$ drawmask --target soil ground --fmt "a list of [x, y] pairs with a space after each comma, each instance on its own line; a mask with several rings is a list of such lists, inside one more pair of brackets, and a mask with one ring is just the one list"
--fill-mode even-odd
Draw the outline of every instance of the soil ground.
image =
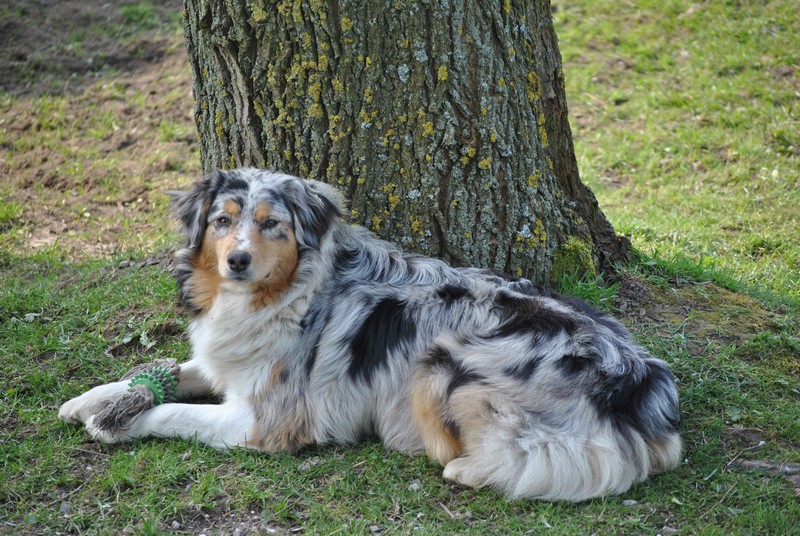
[[153, 226], [162, 224], [169, 189], [177, 189], [197, 176], [200, 168], [192, 112], [191, 78], [180, 26], [181, 2], [173, 0], [120, 7], [117, 3], [76, 0], [61, 2], [14, 0], [0, 11], [0, 92], [0, 178], [0, 200], [21, 207], [21, 244], [31, 250], [56, 245], [74, 259], [147, 249], [153, 244], [139, 242], [135, 237], [153, 233]]

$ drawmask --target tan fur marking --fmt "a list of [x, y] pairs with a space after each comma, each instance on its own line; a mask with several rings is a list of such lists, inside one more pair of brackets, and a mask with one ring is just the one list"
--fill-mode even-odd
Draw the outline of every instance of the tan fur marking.
[[298, 260], [297, 243], [292, 229], [286, 229], [287, 239], [283, 240], [267, 240], [259, 231], [254, 231], [250, 241], [254, 244], [252, 254], [254, 266], [269, 267], [269, 277], [252, 285], [253, 298], [251, 304], [254, 309], [258, 309], [275, 301], [292, 283]]
[[227, 200], [223, 205], [223, 211], [229, 214], [234, 217], [238, 216], [241, 212], [241, 208], [237, 202], [233, 200]]
[[259, 224], [263, 224], [269, 217], [272, 211], [270, 205], [266, 203], [262, 203], [256, 208], [255, 213], [255, 219]]
[[428, 457], [444, 466], [450, 461], [460, 455], [463, 449], [461, 442], [446, 426], [441, 415], [441, 404], [439, 398], [432, 391], [428, 382], [424, 379], [417, 382], [410, 394], [412, 414]]
[[204, 312], [210, 309], [218, 293], [222, 278], [217, 269], [217, 242], [210, 228], [206, 230], [201, 249], [195, 254], [194, 263], [194, 268], [187, 282], [190, 292], [191, 300], [194, 305]]
[[269, 382], [268, 384], [270, 388], [275, 388], [280, 385], [281, 381], [280, 379], [282, 374], [286, 367], [286, 362], [283, 360], [279, 360], [272, 366], [269, 377]]

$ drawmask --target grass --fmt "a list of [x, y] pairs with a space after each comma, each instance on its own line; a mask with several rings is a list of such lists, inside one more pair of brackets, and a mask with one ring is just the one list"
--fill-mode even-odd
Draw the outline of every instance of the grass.
[[797, 215], [800, 204], [800, 101], [797, 97], [800, 57], [795, 2], [730, 3], [648, 2], [624, 3], [603, 1], [599, 2], [555, 2], [555, 20], [563, 56], [576, 150], [582, 174], [617, 230], [629, 236], [638, 248], [667, 257], [679, 254], [710, 264], [744, 283], [795, 299], [800, 298], [800, 219]]
[[[505, 500], [493, 492], [446, 485], [434, 463], [389, 452], [371, 441], [355, 448], [328, 446], [308, 449], [297, 456], [215, 451], [187, 441], [142, 440], [116, 447], [92, 443], [81, 429], [57, 421], [58, 405], [94, 385], [116, 379], [134, 365], [159, 357], [188, 358], [185, 313], [176, 306], [175, 286], [163, 266], [141, 261], [123, 269], [120, 260], [162, 261], [156, 250], [176, 240], [165, 223], [165, 199], [147, 198], [152, 190], [179, 186], [197, 171], [197, 152], [180, 148], [190, 131], [190, 119], [161, 114], [190, 104], [186, 85], [170, 84], [166, 100], [153, 101], [129, 79], [101, 79], [83, 95], [0, 96], [0, 159], [11, 177], [30, 175], [30, 181], [0, 187], [0, 534], [115, 534], [128, 527], [133, 534], [232, 533], [240, 527], [254, 533], [496, 534], [793, 534], [800, 518], [799, 486], [777, 472], [746, 470], [742, 462], [800, 463], [800, 321], [797, 231], [798, 129], [796, 18], [790, 4], [580, 2], [555, 2], [557, 28], [565, 64], [572, 123], [581, 170], [617, 229], [629, 235], [641, 253], [640, 261], [621, 268], [613, 281], [564, 277], [560, 287], [620, 316], [643, 345], [668, 362], [679, 380], [684, 416], [685, 461], [674, 471], [654, 478], [623, 495], [577, 505]], [[35, 247], [38, 210], [52, 210], [65, 228], [56, 242]], [[152, 4], [141, 2], [122, 15], [151, 32]], [[102, 255], [79, 255], [82, 246], [133, 235]], [[93, 231], [123, 221], [111, 234]], [[124, 137], [134, 127], [142, 138]], [[91, 39], [90, 28], [75, 38]], [[127, 29], [135, 40], [136, 24]]]

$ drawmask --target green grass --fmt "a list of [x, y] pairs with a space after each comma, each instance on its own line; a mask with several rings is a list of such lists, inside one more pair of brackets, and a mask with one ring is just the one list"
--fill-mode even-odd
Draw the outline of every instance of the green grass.
[[[557, 29], [564, 58], [572, 123], [581, 171], [617, 229], [630, 236], [642, 256], [610, 280], [563, 277], [559, 287], [621, 317], [642, 344], [669, 363], [679, 381], [684, 417], [685, 461], [674, 471], [654, 478], [623, 495], [577, 505], [505, 500], [492, 491], [466, 489], [443, 482], [440, 467], [423, 458], [390, 453], [372, 441], [355, 448], [323, 446], [292, 456], [239, 451], [220, 452], [186, 441], [149, 439], [115, 447], [92, 443], [81, 428], [59, 422], [56, 415], [59, 404], [95, 385], [117, 379], [132, 366], [159, 357], [188, 358], [185, 313], [176, 306], [175, 285], [162, 266], [117, 268], [122, 259], [140, 260], [175, 239], [166, 222], [165, 197], [137, 200], [140, 193], [180, 186], [197, 173], [197, 151], [175, 149], [192, 133], [184, 120], [159, 113], [192, 103], [184, 98], [189, 84], [172, 87], [160, 102], [120, 81], [102, 79], [83, 96], [0, 97], [0, 156], [10, 175], [31, 173], [32, 185], [0, 186], [0, 512], [0, 534], [120, 534], [127, 526], [136, 534], [198, 533], [205, 528], [228, 535], [242, 525], [252, 533], [300, 529], [307, 534], [366, 534], [376, 527], [386, 534], [794, 534], [800, 514], [799, 488], [782, 475], [740, 468], [741, 460], [800, 463], [800, 308], [798, 304], [798, 100], [796, 96], [800, 48], [795, 11], [791, 3], [555, 2]], [[62, 208], [57, 217], [69, 231], [50, 246], [29, 247], [37, 231], [33, 211]], [[148, 27], [152, 3], [130, 3], [131, 37]], [[127, 236], [111, 255], [78, 255], [81, 244]], [[122, 137], [132, 118], [153, 117], [135, 124], [141, 135], [132, 146]], [[104, 205], [126, 204], [122, 212], [103, 213]], [[73, 36], [77, 42], [98, 30], [90, 28]], [[33, 205], [17, 195], [22, 189], [35, 197]], [[91, 234], [114, 224], [113, 233]]]
[[744, 283], [794, 298], [800, 297], [800, 219], [797, 215], [800, 204], [800, 101], [797, 96], [800, 68], [800, 41], [796, 3], [787, 0], [751, 3], [713, 2], [555, 2], [555, 21], [563, 58], [575, 144], [582, 176], [594, 192], [617, 230], [629, 236], [638, 248], [670, 257], [677, 253], [712, 264]]
[[[748, 297], [688, 279], [677, 283], [674, 275], [643, 264], [626, 268], [621, 274], [647, 283], [651, 293], [647, 306], [658, 316], [636, 316], [633, 325], [637, 337], [657, 355], [668, 359], [681, 384], [687, 459], [673, 472], [657, 477], [623, 495], [576, 505], [523, 501], [509, 502], [490, 490], [469, 490], [447, 484], [440, 478], [441, 468], [421, 457], [414, 458], [387, 451], [371, 441], [355, 449], [333, 446], [310, 449], [295, 456], [238, 451], [220, 452], [185, 441], [143, 440], [120, 446], [92, 444], [82, 429], [59, 422], [55, 413], [62, 402], [96, 384], [114, 380], [134, 365], [158, 357], [187, 358], [189, 348], [182, 335], [187, 320], [176, 307], [174, 283], [161, 267], [116, 269], [105, 260], [71, 264], [53, 250], [30, 256], [0, 253], [0, 319], [0, 351], [4, 357], [0, 413], [0, 481], [5, 482], [0, 497], [0, 522], [23, 532], [118, 532], [129, 525], [138, 533], [167, 534], [174, 520], [195, 533], [208, 525], [230, 533], [253, 516], [261, 523], [284, 529], [301, 526], [306, 533], [364, 533], [376, 526], [391, 533], [525, 533], [548, 529], [575, 534], [591, 532], [656, 533], [669, 526], [683, 533], [723, 534], [761, 532], [790, 534], [800, 513], [800, 504], [786, 478], [741, 470], [729, 463], [738, 458], [797, 462], [800, 431], [800, 397], [796, 318], [771, 316]], [[573, 281], [571, 288], [608, 305], [614, 294], [599, 294], [592, 285]], [[765, 437], [762, 446], [731, 439], [737, 430], [757, 430]]]

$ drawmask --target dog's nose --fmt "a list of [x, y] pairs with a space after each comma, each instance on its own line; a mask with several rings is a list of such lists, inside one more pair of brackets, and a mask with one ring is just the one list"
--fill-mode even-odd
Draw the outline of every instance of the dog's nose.
[[248, 269], [252, 259], [250, 254], [246, 252], [234, 252], [229, 254], [227, 260], [229, 268], [233, 271], [239, 273], [243, 272]]

